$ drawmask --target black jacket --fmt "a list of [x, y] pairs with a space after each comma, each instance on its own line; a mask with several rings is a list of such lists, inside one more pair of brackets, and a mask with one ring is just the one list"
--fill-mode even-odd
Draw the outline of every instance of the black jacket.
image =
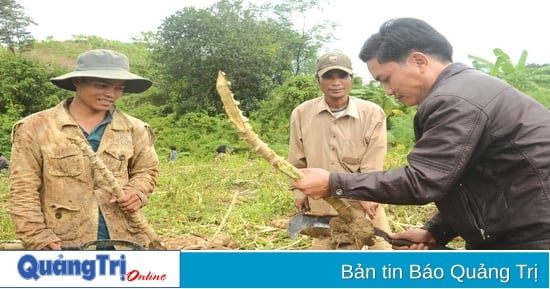
[[408, 166], [388, 171], [365, 174], [346, 175], [339, 173], [331, 173], [330, 185], [333, 196], [375, 201], [394, 204], [425, 204], [434, 201], [440, 211], [424, 227], [434, 234], [439, 243], [444, 244], [458, 235], [465, 239], [468, 249], [550, 249], [550, 112], [532, 99], [504, 82], [456, 62], [447, 67], [438, 78], [428, 95], [418, 107], [414, 122], [416, 143], [408, 157]]

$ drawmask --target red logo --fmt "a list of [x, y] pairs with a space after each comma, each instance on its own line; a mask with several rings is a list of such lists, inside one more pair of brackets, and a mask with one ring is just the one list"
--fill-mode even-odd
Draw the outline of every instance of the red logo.
[[132, 270], [126, 274], [126, 277], [127, 281], [165, 281], [167, 277], [166, 274], [157, 274], [149, 271], [146, 275], [141, 274], [138, 270]]

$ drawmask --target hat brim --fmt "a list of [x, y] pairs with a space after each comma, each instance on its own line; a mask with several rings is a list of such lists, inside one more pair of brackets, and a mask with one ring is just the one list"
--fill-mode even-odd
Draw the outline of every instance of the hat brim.
[[321, 77], [327, 72], [331, 70], [341, 70], [346, 72], [347, 73], [351, 75], [353, 75], [353, 73], [351, 69], [347, 67], [341, 66], [331, 66], [326, 68], [325, 68], [318, 71], [317, 74], [320, 78]]
[[124, 91], [126, 93], [140, 93], [146, 90], [152, 86], [152, 81], [124, 70], [94, 70], [90, 71], [75, 71], [50, 79], [53, 84], [61, 88], [73, 91], [77, 90], [72, 81], [73, 78], [82, 77], [86, 77], [106, 79], [126, 80]]

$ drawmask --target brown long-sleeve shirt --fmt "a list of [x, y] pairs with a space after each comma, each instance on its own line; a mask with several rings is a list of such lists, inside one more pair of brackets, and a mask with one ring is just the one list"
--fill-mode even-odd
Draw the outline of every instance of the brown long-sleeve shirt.
[[[290, 163], [299, 168], [313, 167], [325, 169], [334, 172], [365, 172], [382, 170], [387, 150], [386, 125], [385, 113], [377, 104], [350, 96], [348, 105], [343, 115], [337, 118], [333, 115], [323, 96], [305, 102], [296, 107], [291, 114], [289, 149], [288, 159]], [[309, 202], [311, 209], [311, 213], [323, 215], [337, 215], [337, 213], [329, 204], [322, 200], [314, 200], [310, 198]], [[297, 198], [305, 197], [300, 191], [295, 192]]]
[[[9, 208], [16, 230], [16, 234], [27, 249], [41, 249], [52, 242], [61, 241], [72, 244], [78, 244], [97, 239], [99, 207], [103, 214], [112, 239], [124, 239], [148, 246], [150, 241], [137, 224], [133, 223], [117, 205], [110, 203], [112, 188], [103, 178], [100, 172], [92, 168], [89, 160], [68, 137], [85, 138], [79, 126], [68, 112], [69, 99], [52, 108], [29, 116], [19, 121], [14, 125], [12, 133], [12, 160], [10, 170], [10, 185]], [[144, 203], [155, 188], [158, 175], [158, 160], [154, 147], [155, 137], [148, 125], [113, 108], [111, 112], [112, 120], [106, 128], [96, 154], [105, 164], [123, 188], [132, 188]]]

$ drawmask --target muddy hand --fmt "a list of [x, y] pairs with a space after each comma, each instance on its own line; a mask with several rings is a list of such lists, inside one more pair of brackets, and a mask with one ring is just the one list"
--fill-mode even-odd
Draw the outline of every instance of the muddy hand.
[[295, 199], [295, 206], [298, 212], [304, 213], [302, 212], [307, 212], [310, 210], [309, 203], [308, 199], [307, 198]]
[[142, 204], [141, 200], [134, 191], [126, 191], [125, 195], [117, 199], [115, 198], [111, 199], [110, 202], [118, 204], [122, 211], [127, 212], [129, 213], [134, 212], [141, 208], [143, 204]]

